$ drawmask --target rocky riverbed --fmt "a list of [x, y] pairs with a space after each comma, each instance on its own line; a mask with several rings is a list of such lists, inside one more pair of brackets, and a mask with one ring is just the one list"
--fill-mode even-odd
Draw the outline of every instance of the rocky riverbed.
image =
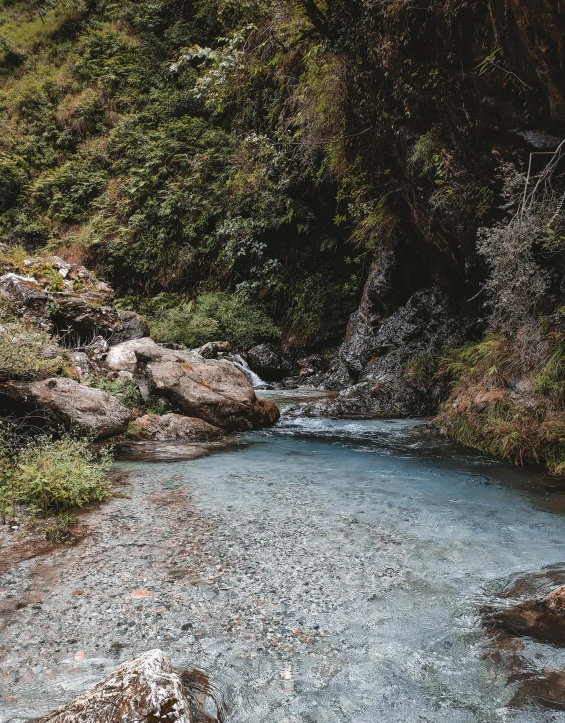
[[[121, 462], [115, 467], [115, 499], [82, 517], [77, 544], [26, 550], [26, 559], [5, 569], [0, 588], [2, 603], [0, 721], [23, 723], [73, 699], [129, 658], [159, 647], [178, 669], [201, 668], [213, 682], [207, 714], [232, 722], [381, 721], [560, 721], [558, 707], [544, 713], [528, 695], [514, 707], [518, 685], [505, 658], [491, 656], [492, 636], [483, 621], [483, 609], [508, 587], [509, 576], [522, 576], [565, 561], [562, 527], [565, 491], [532, 472], [521, 472], [454, 449], [422, 433], [422, 424], [289, 419], [271, 431], [247, 434], [239, 447], [216, 450], [196, 459], [157, 463]], [[565, 668], [560, 650], [525, 641], [521, 653], [522, 669]]]

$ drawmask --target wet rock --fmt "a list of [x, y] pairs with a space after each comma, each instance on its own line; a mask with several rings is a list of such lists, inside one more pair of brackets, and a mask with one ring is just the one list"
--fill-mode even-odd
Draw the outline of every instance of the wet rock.
[[109, 340], [110, 345], [116, 345], [124, 342], [141, 338], [148, 337], [150, 333], [149, 326], [145, 318], [133, 311], [118, 312], [119, 318], [119, 324]]
[[62, 708], [41, 719], [39, 723], [193, 723], [194, 719], [191, 713], [191, 704], [184, 690], [180, 676], [175, 673], [167, 656], [161, 650], [152, 650], [119, 666], [114, 672], [86, 693]]
[[213, 342], [209, 342], [201, 347], [198, 351], [201, 356], [208, 359], [213, 359], [217, 358], [219, 353], [229, 353], [231, 350], [231, 343], [226, 341], [222, 342], [215, 341]]
[[[386, 318], [381, 317], [383, 305], [371, 317], [370, 324], [355, 322], [355, 335], [346, 342], [340, 353], [340, 358], [328, 376], [329, 385], [351, 378], [351, 369], [357, 374], [357, 382], [345, 387], [335, 400], [325, 400], [292, 410], [288, 413], [304, 413], [311, 416], [352, 417], [366, 418], [383, 416], [400, 417], [433, 415], [448, 393], [446, 380], [435, 375], [435, 356], [448, 344], [462, 339], [465, 327], [451, 298], [435, 286], [417, 292], [400, 308]], [[376, 319], [380, 319], [376, 328], [372, 326]]]
[[134, 381], [146, 397], [164, 398], [177, 410], [187, 416], [202, 419], [212, 425], [226, 429], [239, 429], [245, 420], [254, 426], [262, 426], [279, 417], [275, 404], [266, 400], [259, 401], [244, 374], [233, 364], [225, 360], [204, 359], [198, 352], [166, 349], [147, 338], [124, 343], [111, 348], [106, 359], [107, 366], [114, 371], [126, 371], [132, 373]]
[[279, 381], [288, 376], [292, 370], [292, 364], [290, 360], [271, 344], [261, 344], [250, 349], [247, 353], [247, 362], [250, 368], [263, 379], [267, 381]]
[[161, 416], [154, 414], [149, 414], [135, 420], [128, 430], [128, 436], [134, 439], [162, 441], [179, 440], [207, 440], [220, 437], [225, 434], [224, 430], [209, 424], [201, 419], [187, 417], [172, 413]]
[[5, 400], [10, 401], [17, 413], [34, 412], [45, 412], [46, 420], [55, 425], [63, 425], [67, 427], [77, 427], [86, 431], [96, 439], [103, 439], [121, 434], [126, 431], [130, 418], [130, 412], [117, 399], [100, 390], [87, 387], [73, 380], [65, 378], [52, 378], [47, 380], [28, 383], [18, 382], [10, 382], [1, 386], [0, 390]]

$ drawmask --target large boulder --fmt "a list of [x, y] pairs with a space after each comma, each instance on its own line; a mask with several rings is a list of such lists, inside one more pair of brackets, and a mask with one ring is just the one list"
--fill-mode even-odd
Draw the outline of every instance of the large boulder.
[[126, 431], [130, 420], [130, 411], [115, 398], [100, 390], [87, 387], [71, 379], [57, 377], [45, 380], [27, 383], [21, 382], [11, 382], [0, 386], [0, 398], [6, 411], [14, 411], [18, 413], [35, 412], [43, 413], [45, 420], [51, 424], [82, 429], [99, 440], [119, 435]]
[[274, 346], [270, 344], [261, 344], [254, 347], [247, 352], [247, 362], [250, 368], [260, 377], [266, 381], [279, 381], [290, 375], [292, 371], [292, 364], [290, 360]]
[[196, 723], [192, 711], [194, 707], [189, 695], [185, 692], [181, 678], [173, 669], [168, 657], [161, 650], [152, 650], [141, 655], [137, 658], [122, 664], [111, 674], [84, 694], [67, 705], [41, 719], [36, 723]]
[[336, 398], [323, 400], [288, 410], [289, 414], [304, 414], [312, 416], [349, 417], [355, 418], [424, 416], [434, 414], [449, 392], [447, 379], [436, 375], [437, 359], [447, 345], [462, 342], [466, 329], [465, 320], [450, 297], [437, 287], [431, 287], [417, 292], [402, 306], [387, 317], [382, 316], [382, 309], [372, 317], [370, 335], [366, 326], [363, 334], [357, 329], [354, 345], [352, 336], [348, 338], [342, 348], [336, 364], [328, 377], [330, 388], [340, 363], [343, 376], [338, 375], [340, 381], [349, 380]]
[[259, 427], [274, 423], [278, 418], [278, 408], [268, 400], [258, 400], [252, 387], [243, 373], [232, 363], [226, 360], [205, 359], [198, 352], [167, 349], [146, 338], [123, 343], [111, 348], [106, 359], [106, 364], [114, 372], [130, 372], [145, 398], [158, 397], [166, 399], [173, 408], [187, 416], [202, 419], [212, 425], [226, 429], [243, 429], [248, 425]]
[[171, 413], [161, 416], [151, 413], [135, 420], [128, 430], [128, 437], [139, 440], [162, 441], [180, 441], [184, 440], [205, 441], [218, 438], [225, 434], [224, 430], [209, 424], [201, 419]]

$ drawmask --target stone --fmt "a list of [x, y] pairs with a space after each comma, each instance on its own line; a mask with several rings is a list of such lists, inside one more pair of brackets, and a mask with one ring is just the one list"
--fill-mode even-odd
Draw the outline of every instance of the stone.
[[184, 690], [181, 678], [173, 669], [170, 660], [161, 650], [151, 650], [121, 665], [111, 674], [84, 694], [60, 709], [40, 719], [37, 723], [195, 723], [191, 710], [191, 702]]
[[224, 430], [209, 424], [203, 420], [171, 413], [161, 416], [151, 413], [135, 420], [130, 426], [128, 433], [129, 438], [141, 440], [167, 441], [180, 440], [189, 440], [204, 441], [220, 437], [225, 434]]
[[119, 318], [119, 325], [113, 333], [109, 340], [109, 344], [113, 346], [124, 342], [141, 338], [148, 337], [150, 333], [149, 325], [144, 317], [132, 311], [118, 312]]
[[232, 363], [226, 360], [204, 359], [198, 352], [168, 349], [147, 338], [123, 343], [111, 348], [106, 358], [106, 364], [113, 371], [125, 371], [133, 373], [133, 379], [147, 399], [153, 397], [166, 399], [175, 410], [188, 417], [196, 417], [222, 429], [240, 429], [245, 419], [255, 426], [264, 426], [267, 420], [278, 420], [278, 410], [272, 401], [264, 400], [259, 402], [252, 387], [243, 373]]
[[558, 612], [565, 612], [565, 586], [560, 586], [562, 587], [557, 588], [550, 593], [544, 598], [543, 602], [544, 606], [553, 611]]
[[261, 344], [250, 349], [247, 353], [247, 362], [250, 368], [263, 379], [267, 381], [279, 381], [290, 375], [292, 368], [290, 360], [271, 344]]
[[209, 342], [201, 347], [198, 351], [201, 356], [209, 359], [213, 359], [217, 358], [219, 353], [229, 353], [231, 350], [231, 346], [230, 342], [224, 341], [223, 342], [213, 341], [214, 342]]
[[130, 411], [115, 398], [100, 390], [90, 388], [70, 379], [58, 377], [28, 383], [20, 382], [10, 382], [0, 386], [0, 391], [5, 401], [9, 400], [20, 415], [26, 412], [43, 412], [48, 423], [82, 429], [98, 440], [119, 435], [126, 431], [130, 420]]
[[14, 273], [9, 273], [0, 277], [0, 295], [14, 304], [16, 314], [25, 317], [42, 328], [50, 331], [52, 326], [49, 320], [47, 305], [49, 298], [39, 283], [33, 278], [18, 275]]
[[96, 291], [86, 291], [79, 294], [53, 294], [56, 302], [56, 309], [51, 313], [51, 318], [56, 328], [62, 332], [72, 330], [75, 343], [82, 346], [86, 345], [95, 337], [100, 335], [109, 338], [120, 329], [121, 322], [118, 311], [113, 307], [104, 303]]
[[70, 358], [78, 378], [82, 380], [91, 376], [92, 376], [93, 370], [92, 365], [88, 356], [85, 352], [75, 352], [70, 352]]
[[[297, 406], [288, 410], [288, 414], [355, 418], [427, 416], [436, 413], [441, 402], [448, 396], [449, 387], [446, 379], [435, 375], [433, 369], [425, 370], [425, 364], [433, 365], [433, 356], [441, 353], [449, 343], [460, 343], [465, 337], [465, 318], [459, 312], [457, 306], [450, 297], [437, 287], [430, 287], [414, 293], [405, 304], [384, 318], [385, 303], [370, 307], [375, 311], [367, 322], [367, 306], [361, 305], [362, 311], [356, 312], [354, 323], [333, 367], [326, 377], [326, 386], [340, 389], [340, 393], [335, 399], [323, 400], [304, 406]], [[411, 372], [410, 364], [419, 361], [425, 374]], [[380, 284], [373, 281], [372, 290]], [[365, 321], [358, 320], [361, 313]]]

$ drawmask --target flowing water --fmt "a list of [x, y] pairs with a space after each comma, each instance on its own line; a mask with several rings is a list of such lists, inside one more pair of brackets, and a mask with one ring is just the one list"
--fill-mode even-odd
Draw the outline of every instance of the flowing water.
[[[143, 532], [145, 543], [191, 535], [202, 556], [166, 582], [157, 559], [148, 552], [142, 569], [129, 551], [126, 563], [103, 555], [117, 555], [99, 530], [99, 572], [66, 572], [43, 605], [50, 610], [41, 632], [43, 651], [51, 644], [44, 629], [54, 625], [54, 605], [75, 587], [97, 590], [97, 605], [115, 627], [107, 633], [105, 615], [93, 618], [98, 627], [73, 632], [89, 659], [87, 635], [92, 637], [94, 668], [67, 667], [54, 682], [25, 678], [13, 687], [16, 702], [7, 707], [3, 721], [24, 721], [24, 713], [43, 713], [72, 696], [120, 662], [143, 650], [161, 646], [180, 669], [195, 666], [206, 671], [214, 686], [214, 698], [227, 723], [363, 723], [507, 721], [565, 721], [565, 712], [548, 709], [535, 700], [511, 707], [518, 682], [511, 682], [505, 651], [493, 656], [493, 640], [483, 626], [482, 607], [504, 603], [501, 596], [521, 578], [539, 579], [539, 593], [548, 592], [546, 572], [565, 581], [564, 488], [533, 470], [519, 470], [461, 449], [430, 434], [420, 421], [347, 421], [283, 417], [274, 429], [245, 435], [244, 444], [196, 460], [159, 463], [123, 462], [119, 468], [130, 473], [131, 488], [148, 500], [164, 500], [158, 509], [174, 509], [165, 494], [191, 500], [190, 513], [177, 506], [176, 518], [153, 518]], [[517, 647], [520, 671], [565, 670], [563, 649], [523, 639]], [[122, 540], [138, 540], [146, 511], [133, 499], [112, 501], [112, 515], [126, 514], [131, 529]], [[129, 565], [133, 576], [154, 594], [131, 609], [121, 600]], [[115, 620], [134, 613], [147, 619], [129, 638], [127, 625]], [[86, 592], [77, 601], [76, 619], [85, 620], [91, 608]], [[105, 639], [121, 641], [116, 658], [102, 652]], [[282, 406], [293, 401], [292, 393], [272, 393]], [[112, 564], [119, 568], [111, 582], [104, 576]], [[184, 540], [178, 554], [193, 554]], [[60, 665], [74, 658], [63, 650]]]

